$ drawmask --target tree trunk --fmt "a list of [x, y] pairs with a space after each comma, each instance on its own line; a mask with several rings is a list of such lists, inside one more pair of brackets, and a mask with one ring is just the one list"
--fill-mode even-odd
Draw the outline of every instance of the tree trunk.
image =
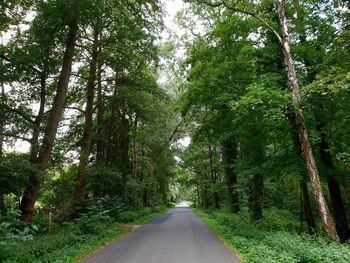
[[[220, 198], [218, 190], [217, 189], [214, 193], [215, 206], [216, 208], [220, 208]], [[214, 178], [215, 184], [218, 184], [219, 183], [219, 179], [217, 171], [214, 171]]]
[[203, 195], [203, 206], [206, 210], [209, 206], [209, 203], [207, 190], [207, 186], [205, 185], [204, 184]]
[[[216, 178], [214, 166], [213, 161], [213, 151], [210, 145], [208, 145], [209, 154], [209, 158], [210, 170], [211, 181], [214, 187], [216, 188], [216, 182], [217, 184]], [[216, 189], [214, 189], [213, 194], [213, 196], [215, 208], [219, 208], [219, 198], [218, 193]]]
[[250, 181], [248, 203], [249, 203], [249, 207], [252, 213], [252, 217], [254, 221], [261, 219], [263, 217], [263, 213], [264, 187], [264, 182], [263, 177], [261, 173], [256, 173]]
[[[57, 131], [58, 125], [62, 114], [69, 82], [75, 46], [78, 27], [77, 19], [73, 19], [69, 25], [69, 30], [66, 42], [66, 46], [63, 61], [62, 67], [59, 78], [57, 90], [49, 117], [43, 140], [42, 146], [38, 157], [34, 164], [38, 166], [39, 170], [43, 172], [46, 170], [52, 150]], [[38, 173], [30, 177], [23, 195], [20, 206], [23, 221], [31, 221], [34, 210], [34, 206], [40, 187], [40, 178]]]
[[137, 152], [136, 141], [137, 129], [138, 121], [137, 114], [136, 114], [134, 122], [132, 141], [132, 177], [135, 178], [137, 177]]
[[4, 217], [6, 213], [5, 200], [5, 195], [1, 193], [0, 194], [0, 220], [2, 216], [3, 217]]
[[312, 235], [316, 234], [316, 228], [311, 206], [309, 194], [307, 184], [305, 181], [302, 181], [301, 184], [301, 189], [303, 197], [303, 205], [307, 222], [308, 228], [310, 235]]
[[[317, 127], [318, 133], [320, 137], [319, 146], [320, 155], [322, 164], [326, 167], [326, 170], [331, 170], [326, 175], [328, 187], [330, 194], [332, 203], [333, 213], [335, 220], [336, 229], [338, 234], [341, 241], [345, 241], [350, 238], [350, 231], [348, 225], [342, 197], [340, 192], [340, 188], [339, 184], [332, 174], [335, 170], [331, 156], [329, 152], [329, 146], [326, 140], [325, 135], [322, 130], [325, 125], [317, 115], [315, 117], [318, 123]], [[304, 11], [298, 0], [293, 0], [294, 6], [296, 10], [298, 19], [297, 21], [300, 23], [299, 30], [300, 30], [299, 35], [300, 43], [306, 45], [307, 43], [305, 27], [305, 16]], [[302, 54], [303, 58], [307, 71], [308, 82], [311, 83], [316, 79], [316, 72], [312, 67], [314, 63], [309, 59], [308, 54]]]
[[[4, 137], [3, 135], [4, 131], [4, 125], [3, 120], [0, 119], [0, 159], [3, 155], [3, 151]], [[0, 86], [1, 84], [1, 93], [0, 100], [5, 100], [5, 90], [3, 82], [1, 80]]]
[[95, 87], [96, 73], [98, 54], [99, 36], [99, 32], [95, 29], [94, 35], [94, 39], [92, 49], [92, 56], [90, 64], [89, 75], [88, 82], [86, 88], [86, 99], [85, 120], [84, 129], [81, 141], [80, 142], [81, 146], [80, 157], [77, 175], [77, 180], [75, 189], [74, 200], [79, 203], [84, 197], [85, 193], [86, 178], [88, 174], [88, 161], [90, 153], [91, 137], [92, 130], [93, 112], [94, 101]]
[[[301, 179], [300, 183], [303, 199], [302, 203], [304, 210], [308, 227], [309, 233], [312, 235], [317, 234], [316, 229], [315, 223], [312, 211], [308, 189], [307, 184], [307, 176], [303, 173], [300, 175], [302, 179]], [[295, 153], [298, 158], [302, 156], [302, 148], [299, 139], [297, 125], [296, 127], [295, 115], [288, 113], [287, 116], [292, 128], [293, 141], [295, 152]], [[302, 215], [301, 213], [301, 217], [302, 219]]]
[[239, 199], [237, 189], [237, 175], [235, 172], [235, 167], [237, 160], [237, 146], [235, 140], [233, 136], [232, 136], [225, 138], [222, 144], [222, 161], [223, 161], [226, 178], [230, 200], [230, 205], [232, 212], [237, 213], [240, 211], [239, 203]]
[[277, 4], [282, 32], [283, 38], [284, 53], [287, 70], [287, 74], [292, 94], [293, 104], [295, 109], [296, 125], [298, 129], [299, 138], [303, 151], [306, 162], [311, 183], [314, 197], [317, 204], [319, 213], [326, 235], [337, 240], [338, 236], [323, 193], [318, 171], [314, 157], [305, 122], [303, 110], [300, 106], [300, 97], [297, 77], [292, 57], [290, 45], [290, 39], [287, 19], [285, 13], [285, 7], [284, 9], [285, 1], [283, 0], [277, 0]]
[[130, 135], [129, 137], [130, 127], [129, 122], [127, 118], [126, 117], [126, 112], [125, 108], [124, 108], [119, 115], [120, 116], [119, 121], [118, 142], [118, 146], [116, 150], [115, 148], [116, 154], [116, 162], [118, 170], [121, 172], [122, 177], [123, 181], [123, 185], [125, 185], [127, 181], [127, 177], [129, 173], [130, 165], [129, 153]]
[[334, 166], [333, 161], [329, 152], [329, 146], [322, 133], [320, 133], [321, 136], [319, 144], [319, 148], [320, 152], [321, 162], [325, 165], [327, 174], [326, 175], [327, 182], [332, 203], [333, 213], [335, 219], [336, 229], [340, 239], [343, 242], [350, 238], [350, 229], [349, 229], [342, 197], [339, 184], [336, 179], [331, 173], [335, 171], [335, 167]]
[[[106, 164], [106, 144], [105, 142], [106, 138], [103, 126], [104, 124], [104, 106], [102, 88], [102, 64], [98, 62], [97, 83], [97, 117], [96, 140], [96, 167], [104, 167]], [[94, 184], [93, 195], [94, 198], [100, 197], [102, 194], [102, 190], [101, 185], [98, 183]], [[96, 174], [98, 182], [100, 179], [100, 174]], [[98, 50], [101, 52], [101, 49]], [[100, 37], [101, 40], [101, 34]]]
[[[119, 116], [119, 106], [116, 102], [115, 100], [112, 101], [111, 110], [111, 115], [109, 121], [109, 125], [107, 126], [108, 132], [108, 142], [107, 147], [106, 162], [108, 163], [109, 167], [115, 168], [117, 167], [116, 158], [117, 160], [116, 154], [116, 150], [118, 142], [118, 125], [120, 117]], [[115, 73], [115, 83], [114, 88], [113, 95], [114, 99], [117, 95], [118, 84], [117, 83], [117, 73]]]
[[104, 128], [103, 130], [104, 118], [104, 105], [103, 101], [102, 82], [102, 67], [101, 63], [98, 63], [98, 79], [97, 88], [98, 86], [97, 93], [97, 133], [96, 154], [96, 164], [99, 166], [104, 166], [106, 163], [106, 155], [105, 142], [103, 138], [105, 137], [105, 134], [103, 134]]

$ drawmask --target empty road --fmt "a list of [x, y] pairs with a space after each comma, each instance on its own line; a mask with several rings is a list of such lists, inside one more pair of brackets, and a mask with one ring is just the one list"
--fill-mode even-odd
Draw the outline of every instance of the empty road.
[[162, 216], [138, 228], [132, 232], [106, 246], [81, 262], [86, 263], [237, 263], [241, 262], [237, 257], [233, 255], [209, 228], [185, 205], [180, 205]]

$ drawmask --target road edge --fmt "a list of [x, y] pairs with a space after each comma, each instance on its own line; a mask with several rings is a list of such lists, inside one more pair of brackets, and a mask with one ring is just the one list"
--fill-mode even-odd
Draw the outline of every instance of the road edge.
[[201, 210], [190, 206], [189, 208], [194, 212], [196, 216], [198, 216], [211, 231], [218, 237], [229, 250], [230, 251], [243, 263], [247, 263], [247, 262], [234, 245], [229, 242], [212, 223], [208, 217], [204, 216], [205, 214], [206, 213]]
[[[123, 224], [116, 224], [120, 226], [120, 227], [122, 231], [116, 234], [116, 236], [110, 237], [111, 238], [106, 237], [106, 241], [103, 241], [101, 245], [97, 245], [90, 250], [87, 251], [87, 253], [81, 256], [71, 260], [69, 263], [77, 263], [81, 262], [85, 259], [93, 255], [105, 247], [109, 245], [113, 242], [120, 239], [125, 236], [129, 233], [128, 228], [123, 226]], [[141, 217], [127, 224], [131, 225], [133, 224], [142, 225], [146, 224], [149, 222], [163, 215], [168, 212], [176, 206], [170, 206], [172, 207], [167, 207], [158, 212], [156, 212], [150, 215], [143, 217]]]

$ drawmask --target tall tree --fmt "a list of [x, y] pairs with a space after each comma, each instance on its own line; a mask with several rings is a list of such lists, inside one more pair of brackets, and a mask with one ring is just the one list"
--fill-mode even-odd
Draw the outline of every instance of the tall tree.
[[93, 41], [92, 45], [90, 67], [89, 71], [88, 82], [86, 86], [86, 99], [85, 118], [84, 129], [82, 137], [80, 141], [81, 148], [80, 153], [80, 157], [77, 175], [77, 182], [76, 186], [74, 199], [78, 202], [82, 199], [85, 193], [85, 189], [86, 179], [88, 172], [88, 163], [90, 152], [91, 144], [93, 115], [93, 111], [95, 92], [95, 85], [97, 65], [99, 46], [99, 40], [100, 32], [96, 29], [94, 29], [93, 36]]
[[280, 35], [268, 21], [253, 11], [248, 9], [249, 7], [254, 8], [255, 4], [250, 5], [246, 8], [240, 4], [230, 6], [227, 2], [223, 1], [214, 3], [205, 1], [205, 2], [199, 1], [213, 7], [223, 6], [230, 10], [254, 17], [276, 36], [283, 48], [286, 67], [287, 75], [291, 90], [293, 106], [295, 111], [295, 118], [300, 142], [304, 155], [312, 188], [312, 191], [317, 204], [318, 210], [322, 223], [326, 235], [332, 238], [338, 239], [338, 237], [333, 220], [328, 208], [321, 185], [319, 174], [309, 137], [309, 134], [306, 125], [303, 109], [300, 105], [301, 100], [298, 81], [291, 50], [291, 43], [287, 18], [285, 12], [285, 0], [276, 0], [281, 28], [282, 38]]
[[[77, 1], [69, 8], [69, 18], [67, 22], [69, 28], [66, 41], [66, 46], [63, 58], [62, 66], [58, 81], [56, 94], [50, 113], [41, 148], [37, 158], [34, 162], [38, 167], [40, 171], [44, 172], [47, 168], [56, 135], [59, 122], [62, 114], [67, 92], [70, 76], [74, 52], [78, 28], [78, 19], [77, 15], [79, 11], [79, 1]], [[20, 207], [22, 214], [22, 220], [27, 221], [31, 221], [34, 210], [34, 206], [40, 187], [40, 174], [36, 174], [31, 176], [24, 192], [21, 202]]]
[[301, 97], [300, 97], [298, 81], [292, 57], [289, 31], [288, 24], [285, 12], [285, 0], [277, 0], [278, 9], [283, 38], [282, 39], [283, 48], [284, 52], [288, 78], [292, 94], [293, 103], [295, 110], [295, 115], [296, 125], [298, 130], [300, 143], [303, 150], [304, 155], [309, 173], [311, 183], [314, 197], [318, 207], [320, 218], [321, 218], [324, 230], [327, 235], [332, 238], [338, 239], [338, 236], [324, 196], [316, 163], [313, 153], [305, 121], [303, 110], [300, 105]]
[[237, 144], [233, 136], [232, 136], [225, 138], [222, 144], [222, 156], [224, 164], [225, 173], [227, 182], [228, 190], [230, 198], [230, 204], [231, 210], [235, 213], [239, 212], [240, 210], [238, 194], [237, 189], [237, 175], [235, 170], [237, 163]]

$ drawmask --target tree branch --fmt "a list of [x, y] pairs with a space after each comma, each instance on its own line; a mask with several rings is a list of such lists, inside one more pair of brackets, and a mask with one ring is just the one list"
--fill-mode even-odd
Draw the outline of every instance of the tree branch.
[[30, 143], [31, 143], [31, 139], [17, 135], [13, 134], [9, 134], [3, 133], [4, 134], [0, 134], [0, 136], [14, 138], [29, 142]]
[[16, 109], [11, 107], [5, 103], [1, 103], [0, 105], [2, 106], [4, 110], [6, 110], [10, 112], [12, 112], [18, 115], [28, 122], [30, 123], [34, 123], [34, 122], [32, 118], [32, 116], [27, 115], [27, 114], [19, 109]]
[[224, 0], [220, 2], [215, 3], [208, 1], [204, 1], [198, 0], [198, 2], [212, 7], [218, 7], [223, 6], [228, 9], [233, 11], [251, 16], [258, 20], [262, 23], [275, 35], [282, 46], [283, 46], [283, 42], [282, 38], [276, 30], [264, 19], [259, 16], [253, 12], [239, 8], [232, 6], [228, 5]]

